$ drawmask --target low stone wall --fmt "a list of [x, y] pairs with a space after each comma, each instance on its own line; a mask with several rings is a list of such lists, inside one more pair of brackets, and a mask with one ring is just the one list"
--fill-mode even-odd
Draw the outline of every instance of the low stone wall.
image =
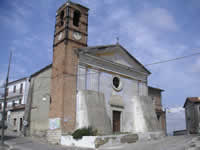
[[122, 135], [118, 135], [102, 136], [83, 136], [82, 139], [78, 140], [73, 139], [73, 137], [71, 136], [62, 136], [61, 139], [61, 145], [70, 146], [82, 147], [87, 148], [97, 148], [103, 145], [116, 145], [126, 143], [133, 143], [137, 141], [138, 141], [138, 135], [136, 134], [126, 134]]
[[138, 137], [139, 137], [139, 141], [143, 141], [156, 140], [162, 138], [166, 136], [164, 132], [160, 131], [161, 132], [157, 131], [159, 132], [151, 132], [141, 133], [137, 133]]
[[96, 136], [86, 136], [81, 138], [83, 139], [77, 140], [73, 139], [73, 137], [71, 136], [62, 136], [61, 139], [61, 145], [68, 146], [84, 147], [87, 148], [95, 148], [95, 143], [94, 145], [96, 138]]
[[48, 130], [47, 133], [47, 141], [53, 144], [60, 144], [61, 142], [60, 143], [61, 135], [61, 130]]
[[187, 130], [176, 130], [178, 131], [174, 131], [173, 134], [175, 136], [186, 135], [187, 134]]

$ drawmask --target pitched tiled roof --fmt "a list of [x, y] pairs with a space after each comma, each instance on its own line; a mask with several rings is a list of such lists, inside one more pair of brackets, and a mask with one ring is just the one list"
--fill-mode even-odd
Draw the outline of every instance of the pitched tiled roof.
[[192, 102], [200, 102], [200, 97], [189, 97], [185, 100], [188, 100]]
[[108, 50], [112, 48], [120, 48], [131, 58], [135, 61], [145, 70], [150, 74], [152, 73], [142, 64], [133, 56], [122, 46], [119, 44], [115, 44], [113, 45], [107, 45], [95, 46], [80, 48], [79, 47], [78, 51], [81, 52], [92, 54], [98, 53], [99, 52]]
[[148, 88], [156, 90], [163, 92], [164, 90], [159, 88], [151, 87], [153, 86], [148, 86]]
[[9, 81], [8, 85], [18, 82], [24, 80], [25, 80], [29, 77], [24, 77], [10, 82]]
[[187, 101], [189, 101], [193, 103], [200, 103], [200, 97], [188, 97], [185, 102], [184, 107], [186, 106]]
[[45, 67], [36, 72], [31, 75], [31, 77], [33, 77], [46, 70], [47, 69], [48, 69], [52, 67], [52, 64], [50, 64]]

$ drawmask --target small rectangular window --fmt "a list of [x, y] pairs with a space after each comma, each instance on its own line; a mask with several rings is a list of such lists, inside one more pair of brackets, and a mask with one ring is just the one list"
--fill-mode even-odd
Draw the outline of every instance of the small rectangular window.
[[12, 107], [15, 107], [15, 101], [12, 102]]
[[78, 27], [79, 25], [79, 23], [81, 15], [80, 11], [76, 10], [74, 11], [73, 20], [73, 25]]
[[22, 103], [22, 99], [19, 99], [19, 104], [21, 104]]
[[24, 92], [23, 91], [23, 84], [21, 82], [20, 87], [20, 93]]
[[160, 114], [156, 114], [157, 115], [157, 119], [159, 122], [160, 118]]
[[14, 117], [13, 124], [15, 127], [16, 125], [17, 119], [15, 118]]
[[16, 93], [16, 84], [13, 88], [13, 93]]
[[60, 26], [63, 26], [64, 24], [64, 11], [61, 11], [60, 16], [60, 21], [61, 19], [60, 23]]

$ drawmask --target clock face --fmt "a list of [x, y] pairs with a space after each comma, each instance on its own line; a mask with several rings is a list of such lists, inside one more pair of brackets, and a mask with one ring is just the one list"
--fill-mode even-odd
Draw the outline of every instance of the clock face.
[[62, 32], [61, 32], [58, 37], [58, 41], [60, 41], [62, 38]]
[[77, 32], [73, 32], [73, 36], [75, 40], [80, 40], [82, 37], [81, 33]]

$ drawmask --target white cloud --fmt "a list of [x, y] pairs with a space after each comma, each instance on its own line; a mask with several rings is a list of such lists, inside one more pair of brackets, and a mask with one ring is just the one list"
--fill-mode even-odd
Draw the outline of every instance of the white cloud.
[[182, 130], [186, 128], [185, 123], [185, 113], [184, 109], [180, 106], [176, 107], [168, 109], [168, 111], [166, 113], [167, 128], [167, 132], [170, 133], [171, 133], [176, 130]]
[[12, 44], [12, 47], [17, 47], [21, 46], [25, 48], [28, 48], [33, 47], [33, 43], [35, 39], [35, 36], [31, 37], [33, 36], [30, 35], [25, 37], [24, 38], [19, 40], [20, 39], [13, 40], [11, 44]]
[[172, 17], [172, 13], [171, 15], [168, 10], [163, 8], [151, 8], [153, 9], [148, 9], [145, 11], [144, 11], [139, 15], [138, 19], [140, 19], [140, 20], [143, 24], [147, 24], [153, 26], [154, 28], [158, 28], [166, 30], [171, 30], [175, 31], [179, 28], [178, 27], [173, 16]]
[[91, 15], [89, 16], [96, 16], [96, 14], [99, 9], [101, 5], [101, 1], [97, 0], [92, 0], [92, 2], [88, 0], [83, 0], [85, 1], [79, 0], [78, 4], [80, 1], [80, 3], [89, 8], [90, 8], [89, 14]]
[[[21, 4], [17, 1], [13, 1], [11, 4], [15, 10], [18, 15], [24, 18], [31, 15], [32, 13], [30, 7], [31, 6], [27, 4], [29, 3], [22, 4], [24, 5]], [[27, 7], [22, 7], [25, 5]], [[23, 3], [26, 2], [25, 0]]]
[[115, 0], [104, 0], [105, 5], [106, 4], [110, 4], [108, 5], [113, 4], [114, 4]]
[[[2, 91], [2, 88], [5, 83], [6, 76], [6, 72], [3, 72], [3, 70], [1, 70], [0, 75], [0, 88]], [[3, 68], [4, 68], [4, 67], [3, 66]]]
[[2, 88], [5, 82], [3, 81], [5, 80], [0, 80], [0, 88]]
[[30, 10], [30, 6], [29, 8], [27, 4], [18, 3], [20, 2], [17, 1], [12, 1], [11, 6], [12, 11], [7, 10], [5, 14], [3, 15], [2, 13], [0, 16], [1, 21], [9, 27], [9, 29], [12, 29], [16, 32], [14, 33], [22, 34], [26, 34], [29, 30], [29, 28], [26, 21], [25, 22], [25, 18], [29, 18], [32, 13]]
[[196, 59], [194, 64], [192, 65], [191, 70], [192, 72], [196, 72], [196, 73], [200, 72], [200, 57], [196, 57], [198, 58]]
[[169, 113], [180, 113], [184, 112], [184, 108], [182, 107], [173, 107], [175, 108], [171, 108], [167, 110]]
[[[126, 8], [122, 6], [120, 8], [116, 8], [112, 9], [112, 13], [111, 14], [110, 12], [108, 16], [105, 16], [104, 20], [106, 23], [106, 29], [100, 29], [103, 30], [107, 30], [110, 32], [112, 32], [114, 26], [115, 30], [115, 34], [120, 36], [120, 42], [122, 41], [121, 39], [126, 39], [126, 40], [125, 44], [132, 49], [131, 47], [132, 47], [136, 48], [137, 52], [133, 54], [142, 56], [145, 56], [141, 53], [146, 53], [146, 55], [152, 56], [149, 58], [154, 58], [152, 57], [158, 58], [162, 55], [162, 58], [169, 58], [175, 54], [172, 55], [169, 51], [171, 49], [175, 49], [173, 48], [177, 45], [169, 46], [168, 47], [168, 43], [161, 42], [160, 39], [163, 39], [165, 36], [165, 32], [175, 32], [178, 30], [178, 26], [173, 16], [166, 9], [162, 8], [148, 8], [142, 9], [136, 13], [133, 13], [132, 10]], [[101, 36], [97, 36], [105, 41], [105, 34]], [[154, 60], [149, 59], [148, 60], [149, 62]], [[117, 25], [117, 24], [119, 24], [119, 30]], [[110, 28], [107, 27], [110, 26]]]

